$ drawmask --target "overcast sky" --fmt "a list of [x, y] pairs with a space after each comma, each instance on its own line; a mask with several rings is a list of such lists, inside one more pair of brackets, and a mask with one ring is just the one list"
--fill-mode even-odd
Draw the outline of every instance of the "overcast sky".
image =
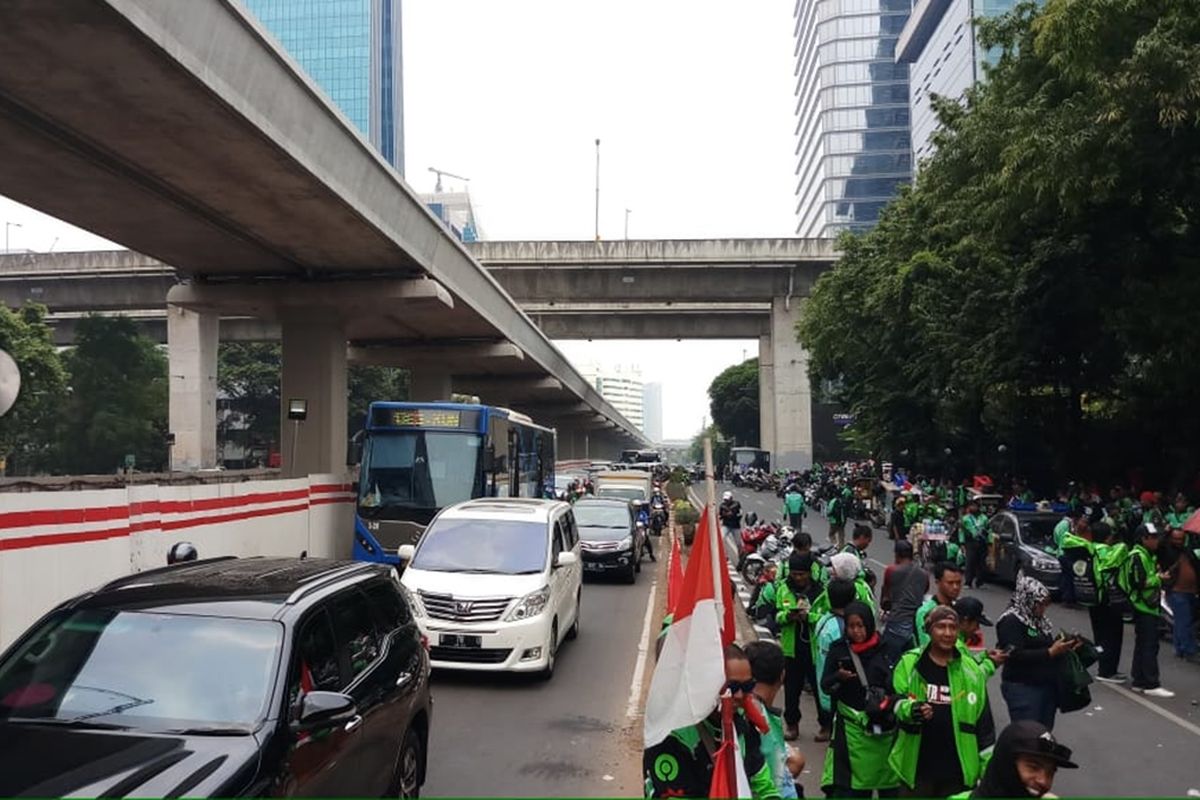
[[[780, 237], [794, 235], [792, 2], [783, 0], [404, 0], [404, 70], [407, 179], [416, 191], [433, 191], [431, 166], [466, 176], [482, 230], [488, 239], [591, 239], [594, 231], [595, 138], [601, 139], [600, 232], [604, 239], [622, 238], [627, 207], [630, 238]], [[691, 437], [707, 412], [706, 387], [722, 369], [758, 352], [756, 341], [654, 342], [559, 342], [565, 354], [577, 362], [640, 364], [645, 380], [664, 382], [665, 434], [668, 439]], [[0, 198], [0, 221], [23, 224], [8, 230], [12, 249], [81, 250], [114, 247], [102, 239]], [[446, 188], [462, 186], [447, 177]]]

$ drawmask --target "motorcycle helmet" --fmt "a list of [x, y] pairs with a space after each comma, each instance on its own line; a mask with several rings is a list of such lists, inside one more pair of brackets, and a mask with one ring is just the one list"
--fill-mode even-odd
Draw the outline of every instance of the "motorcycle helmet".
[[198, 559], [198, 552], [194, 546], [188, 542], [178, 542], [171, 547], [167, 555], [167, 561], [168, 565], [189, 561], [194, 561]]
[[747, 526], [753, 526], [757, 523], [758, 519], [756, 512], [751, 512], [745, 516], [745, 521]]

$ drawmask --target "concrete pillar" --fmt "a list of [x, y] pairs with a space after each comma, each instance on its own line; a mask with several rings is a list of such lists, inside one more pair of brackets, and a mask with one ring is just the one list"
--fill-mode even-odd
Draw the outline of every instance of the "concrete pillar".
[[773, 461], [776, 456], [775, 406], [774, 401], [775, 388], [774, 383], [774, 356], [771, 336], [767, 335], [759, 338], [759, 394], [760, 416], [760, 447], [771, 452]]
[[774, 468], [803, 469], [810, 467], [813, 459], [812, 400], [808, 372], [808, 355], [796, 339], [795, 326], [800, 317], [803, 303], [800, 298], [774, 298], [772, 305], [771, 324], [772, 364], [774, 391], [774, 411], [775, 443], [772, 456]]
[[[284, 474], [294, 477], [315, 473], [344, 472], [347, 441], [347, 379], [346, 336], [343, 323], [330, 315], [328, 308], [317, 312], [287, 315], [282, 320], [281, 442]], [[307, 418], [299, 423], [288, 419], [289, 400], [302, 399], [307, 401]]]
[[452, 393], [452, 385], [451, 376], [448, 370], [425, 367], [411, 369], [410, 375], [410, 400], [421, 402], [449, 401]]
[[217, 465], [217, 414], [216, 410], [218, 330], [219, 318], [216, 313], [199, 313], [168, 304], [167, 317], [169, 380], [169, 429], [176, 437], [170, 456], [171, 470], [188, 471], [212, 468]]

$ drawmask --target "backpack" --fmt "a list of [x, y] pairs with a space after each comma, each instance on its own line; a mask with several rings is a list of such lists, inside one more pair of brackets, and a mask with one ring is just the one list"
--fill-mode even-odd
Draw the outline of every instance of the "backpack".
[[1075, 600], [1082, 605], [1091, 606], [1097, 605], [1099, 601], [1099, 591], [1095, 566], [1095, 560], [1091, 552], [1085, 547], [1069, 547], [1063, 551], [1063, 560], [1070, 570], [1069, 578], [1073, 583]]

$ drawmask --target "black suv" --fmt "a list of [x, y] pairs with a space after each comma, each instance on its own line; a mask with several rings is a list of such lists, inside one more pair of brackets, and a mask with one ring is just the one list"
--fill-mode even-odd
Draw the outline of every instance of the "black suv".
[[192, 562], [131, 575], [63, 603], [40, 620], [0, 656], [0, 796], [232, 796], [236, 795], [417, 796], [423, 783], [431, 713], [428, 655], [394, 571], [384, 565], [315, 559], [227, 558]]

